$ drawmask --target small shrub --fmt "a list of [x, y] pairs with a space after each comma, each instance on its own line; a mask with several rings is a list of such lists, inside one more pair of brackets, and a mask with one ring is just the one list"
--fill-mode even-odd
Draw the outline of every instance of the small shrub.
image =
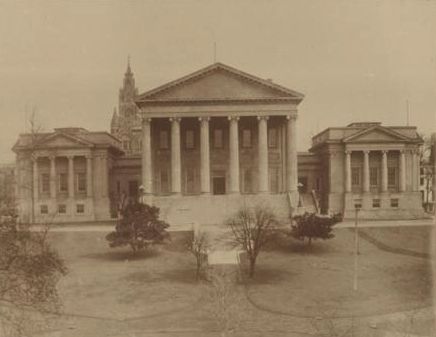
[[196, 260], [196, 279], [205, 278], [205, 274], [208, 261], [208, 251], [209, 245], [208, 240], [206, 234], [202, 232], [196, 233], [193, 231], [191, 236], [189, 237], [187, 245], [189, 250], [194, 256]]
[[333, 225], [343, 220], [341, 214], [336, 214], [332, 216], [322, 216], [315, 213], [307, 213], [307, 212], [302, 215], [298, 215], [291, 218], [293, 221], [291, 225], [291, 236], [295, 238], [304, 241], [307, 237], [308, 241], [308, 245], [311, 246], [312, 240], [321, 239], [325, 240], [333, 238], [334, 234], [332, 233]]
[[164, 240], [169, 239], [169, 234], [166, 229], [169, 227], [169, 224], [159, 219], [159, 208], [145, 204], [137, 203], [133, 203], [127, 205], [121, 212], [121, 218], [118, 222], [114, 231], [108, 234], [106, 238], [109, 243], [110, 247], [119, 247], [129, 245], [131, 248], [134, 254], [155, 243], [162, 243]]

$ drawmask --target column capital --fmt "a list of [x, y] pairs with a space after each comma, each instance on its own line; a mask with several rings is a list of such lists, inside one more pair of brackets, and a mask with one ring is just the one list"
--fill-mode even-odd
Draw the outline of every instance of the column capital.
[[175, 122], [180, 123], [181, 119], [180, 117], [170, 117], [169, 120], [171, 122]]
[[257, 120], [259, 121], [263, 120], [267, 120], [265, 121], [269, 120], [269, 116], [257, 116]]
[[287, 115], [286, 118], [288, 120], [296, 121], [297, 117], [297, 114], [290, 114], [292, 115]]
[[73, 160], [75, 156], [73, 155], [66, 155], [65, 157], [69, 160]]
[[142, 118], [142, 122], [143, 124], [147, 123], [151, 123], [152, 119], [153, 118], [148, 117], [144, 117]]
[[368, 150], [363, 150], [362, 152], [365, 154], [368, 154], [372, 151]]
[[235, 122], [239, 121], [240, 117], [238, 116], [228, 116], [228, 120], [231, 121], [237, 121]]
[[390, 151], [388, 150], [381, 150], [381, 152], [384, 156], [385, 155]]
[[50, 161], [54, 161], [56, 159], [56, 155], [51, 154], [51, 155], [48, 156], [48, 158]]
[[354, 151], [350, 150], [346, 150], [343, 152], [347, 155], [352, 155], [350, 154]]
[[201, 122], [208, 122], [210, 121], [210, 117], [208, 116], [201, 116], [203, 117], [198, 117], [198, 121]]
[[88, 155], [85, 155], [85, 158], [88, 160], [90, 160], [94, 157], [90, 154], [86, 154]]

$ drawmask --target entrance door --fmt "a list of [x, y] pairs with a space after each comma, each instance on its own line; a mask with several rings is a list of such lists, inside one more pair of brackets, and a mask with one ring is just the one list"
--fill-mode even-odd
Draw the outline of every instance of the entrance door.
[[213, 177], [213, 194], [218, 195], [225, 194], [225, 177]]

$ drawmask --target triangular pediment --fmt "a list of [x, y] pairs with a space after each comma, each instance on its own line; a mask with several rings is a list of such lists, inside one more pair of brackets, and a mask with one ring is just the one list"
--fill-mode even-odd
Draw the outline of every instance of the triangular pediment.
[[144, 93], [138, 96], [137, 101], [173, 101], [187, 100], [191, 101], [224, 100], [277, 99], [291, 99], [301, 101], [304, 96], [299, 93], [276, 84], [271, 81], [262, 79], [258, 77], [248, 74], [220, 63], [216, 63], [208, 67], [157, 88]]
[[368, 142], [406, 142], [413, 140], [397, 132], [381, 126], [376, 126], [365, 129], [345, 138], [344, 142], [350, 143], [357, 142], [355, 143]]
[[54, 134], [46, 138], [39, 143], [38, 147], [42, 148], [49, 147], [68, 147], [72, 148], [83, 147], [89, 147], [94, 145], [87, 141], [77, 137], [70, 135], [62, 133], [54, 133]]

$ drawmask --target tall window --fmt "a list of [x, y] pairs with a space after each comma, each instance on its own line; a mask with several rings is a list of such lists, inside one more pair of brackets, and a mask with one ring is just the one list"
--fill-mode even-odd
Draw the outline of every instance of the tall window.
[[373, 187], [377, 187], [379, 184], [379, 171], [378, 167], [370, 167], [370, 186]]
[[356, 187], [360, 187], [361, 185], [361, 169], [358, 167], [352, 167], [351, 170], [351, 174], [352, 186]]
[[41, 192], [44, 193], [48, 193], [50, 188], [50, 181], [49, 174], [47, 173], [42, 173], [41, 176]]
[[59, 177], [59, 192], [68, 192], [68, 178], [67, 173], [60, 173], [58, 177]]
[[398, 175], [397, 172], [397, 168], [395, 167], [388, 167], [388, 187], [389, 187], [393, 188], [397, 186], [397, 179]]
[[213, 142], [214, 148], [223, 148], [223, 130], [221, 129], [214, 129], [213, 136]]
[[268, 146], [271, 148], [277, 148], [278, 146], [278, 132], [277, 128], [269, 128], [268, 131]]
[[162, 149], [167, 149], [169, 148], [168, 131], [166, 130], [160, 130], [159, 137], [159, 148]]
[[251, 130], [249, 129], [243, 129], [242, 132], [242, 147], [245, 148], [250, 148], [252, 145]]
[[250, 169], [246, 169], [244, 172], [244, 192], [247, 193], [251, 193], [253, 192], [252, 183], [252, 170]]
[[161, 170], [160, 173], [160, 192], [163, 193], [169, 193], [169, 178], [168, 171], [166, 170]]
[[186, 192], [187, 194], [191, 194], [195, 192], [195, 170], [191, 168], [188, 168], [186, 171]]
[[80, 172], [76, 174], [76, 178], [77, 190], [79, 192], [86, 192], [86, 173], [82, 172]]
[[192, 130], [187, 130], [185, 136], [185, 145], [186, 149], [194, 149], [195, 145], [194, 138], [194, 131]]
[[138, 194], [138, 181], [136, 180], [130, 180], [128, 183], [128, 189], [129, 197], [136, 198]]

